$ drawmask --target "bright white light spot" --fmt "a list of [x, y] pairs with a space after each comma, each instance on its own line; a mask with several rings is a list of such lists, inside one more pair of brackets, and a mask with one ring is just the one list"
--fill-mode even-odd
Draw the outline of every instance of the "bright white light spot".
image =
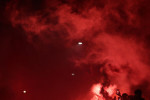
[[24, 90], [23, 93], [26, 94], [28, 92]]
[[74, 74], [76, 73], [72, 73], [72, 76], [76, 75]]
[[92, 88], [92, 90], [93, 94], [94, 94], [92, 99], [90, 100], [107, 100], [102, 96], [104, 95], [100, 93], [102, 88], [102, 85], [100, 84], [94, 84]]
[[100, 95], [100, 93], [102, 86], [101, 84], [95, 84], [94, 86], [93, 84], [92, 91], [93, 93], [97, 95]]
[[82, 45], [83, 43], [82, 42], [78, 42], [78, 45]]

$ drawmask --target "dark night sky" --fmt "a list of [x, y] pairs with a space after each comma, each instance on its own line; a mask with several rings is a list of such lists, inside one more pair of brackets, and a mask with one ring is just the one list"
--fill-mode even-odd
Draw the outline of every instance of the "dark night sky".
[[[150, 98], [149, 94], [150, 74], [150, 33], [150, 11], [149, 0], [123, 0], [73, 0], [4, 0], [0, 2], [0, 99], [3, 100], [91, 100], [93, 95], [90, 91], [93, 84], [101, 83], [105, 87], [112, 85], [116, 85], [122, 92], [126, 92], [133, 95], [134, 90], [138, 88], [142, 89], [145, 98]], [[82, 42], [83, 44], [79, 46], [78, 42]], [[27, 90], [26, 94], [22, 93]], [[73, 72], [75, 75], [71, 76]]]

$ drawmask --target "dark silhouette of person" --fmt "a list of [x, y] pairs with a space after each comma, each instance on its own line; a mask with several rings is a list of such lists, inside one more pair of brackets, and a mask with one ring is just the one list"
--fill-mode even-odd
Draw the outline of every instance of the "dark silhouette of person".
[[146, 99], [142, 98], [142, 91], [139, 89], [135, 90], [134, 94], [135, 92], [134, 99], [135, 100], [144, 100]]

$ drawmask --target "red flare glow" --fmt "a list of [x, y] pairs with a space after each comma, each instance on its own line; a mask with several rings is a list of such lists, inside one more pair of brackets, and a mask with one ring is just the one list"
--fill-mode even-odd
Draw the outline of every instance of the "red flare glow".
[[[93, 96], [91, 100], [105, 100], [106, 99], [107, 100], [107, 98], [104, 98], [102, 92], [101, 94], [102, 88], [103, 86], [100, 84], [95, 84], [94, 86], [93, 84], [92, 90]], [[104, 90], [105, 91], [108, 93], [109, 97], [114, 98], [115, 92], [116, 94], [116, 88], [118, 88], [114, 85], [110, 85], [109, 87], [105, 87]]]

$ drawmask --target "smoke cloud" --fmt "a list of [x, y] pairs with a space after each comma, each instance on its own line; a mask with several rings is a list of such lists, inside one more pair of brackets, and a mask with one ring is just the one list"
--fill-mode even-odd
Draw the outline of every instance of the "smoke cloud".
[[[79, 1], [81, 0], [42, 0], [44, 1], [36, 0], [12, 0], [8, 2], [7, 1], [5, 9], [6, 13], [9, 17], [8, 18], [13, 28], [21, 28], [27, 38], [27, 41], [37, 48], [40, 48], [40, 43], [43, 44], [52, 45], [57, 44], [61, 45], [66, 49], [72, 51], [68, 59], [69, 59], [73, 62], [77, 69], [88, 69], [88, 75], [92, 77], [93, 83], [91, 84], [101, 84], [107, 88], [114, 85], [123, 93], [127, 93], [132, 94], [135, 88], [142, 88], [145, 93], [145, 98], [150, 98], [148, 92], [150, 89], [150, 87], [145, 88], [143, 85], [146, 81], [149, 85], [150, 81], [149, 76], [150, 78], [150, 70], [149, 66], [150, 52], [149, 42], [150, 37], [149, 30], [150, 23], [149, 16], [150, 18], [148, 0], [142, 1], [144, 0], [123, 0], [85, 0]], [[80, 97], [71, 100], [77, 100], [92, 99], [93, 95], [88, 97]], [[84, 42], [82, 46], [75, 46], [76, 43], [80, 42]], [[78, 95], [80, 96], [80, 92]]]

